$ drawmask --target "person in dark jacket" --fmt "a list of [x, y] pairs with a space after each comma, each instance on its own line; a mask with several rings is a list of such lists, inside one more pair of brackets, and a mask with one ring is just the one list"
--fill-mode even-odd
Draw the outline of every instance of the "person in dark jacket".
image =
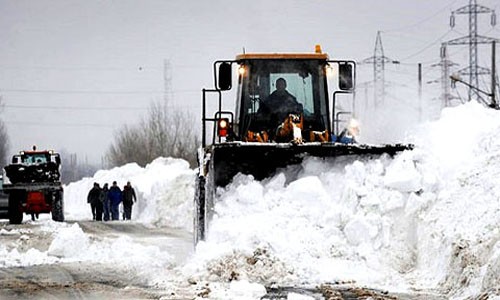
[[122, 199], [122, 193], [120, 189], [117, 185], [117, 181], [113, 181], [113, 186], [109, 189], [108, 194], [108, 198], [110, 203], [111, 213], [111, 219], [114, 220], [119, 220], [119, 204], [121, 203]]
[[122, 199], [123, 197], [124, 219], [126, 220], [130, 220], [131, 218], [132, 209], [133, 203], [137, 200], [134, 188], [132, 187], [130, 181], [129, 183], [128, 181], [126, 186], [124, 186], [123, 194]]
[[268, 98], [262, 103], [262, 107], [259, 108], [260, 113], [269, 114], [273, 117], [277, 119], [280, 123], [283, 122], [286, 116], [291, 113], [303, 113], [303, 106], [297, 100], [295, 96], [294, 96], [286, 90], [287, 84], [285, 78], [278, 78], [276, 81], [276, 90], [270, 94]]
[[104, 221], [109, 221], [110, 219], [110, 202], [108, 196], [109, 189], [108, 187], [108, 183], [105, 183], [102, 189], [101, 193], [101, 197], [103, 205], [103, 217]]
[[[96, 220], [98, 217], [98, 209], [100, 202], [100, 200], [101, 190], [98, 183], [94, 183], [93, 187], [89, 192], [87, 198], [87, 203], [89, 203], [90, 204], [93, 217], [93, 220]], [[102, 205], [100, 210], [102, 214]], [[101, 221], [102, 219], [102, 215], [101, 216]]]

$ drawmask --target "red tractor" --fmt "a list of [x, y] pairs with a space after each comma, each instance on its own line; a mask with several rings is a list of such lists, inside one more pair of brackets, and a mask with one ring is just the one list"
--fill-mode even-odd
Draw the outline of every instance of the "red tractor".
[[23, 219], [23, 213], [30, 214], [32, 219], [38, 218], [40, 213], [51, 213], [54, 221], [64, 222], [63, 203], [63, 190], [60, 177], [61, 160], [59, 154], [51, 150], [37, 151], [34, 146], [32, 151], [22, 151], [12, 157], [12, 163], [3, 169], [3, 183], [2, 181], [3, 192], [8, 195], [8, 212], [7, 214], [10, 224], [20, 224]]

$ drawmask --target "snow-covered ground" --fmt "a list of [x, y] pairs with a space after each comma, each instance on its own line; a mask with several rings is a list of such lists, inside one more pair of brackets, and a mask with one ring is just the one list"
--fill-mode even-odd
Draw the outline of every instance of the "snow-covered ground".
[[[119, 264], [123, 256], [132, 258], [134, 270], [148, 277], [149, 283], [157, 287], [173, 289], [176, 285], [205, 291], [211, 299], [258, 299], [265, 294], [264, 284], [313, 286], [325, 282], [342, 282], [399, 292], [429, 291], [459, 299], [481, 295], [500, 300], [500, 113], [471, 102], [458, 107], [445, 109], [438, 121], [425, 124], [407, 136], [416, 146], [414, 150], [402, 153], [393, 158], [385, 156], [373, 160], [357, 157], [332, 159], [327, 161], [313, 158], [306, 159], [299, 168], [291, 168], [261, 182], [239, 174], [227, 188], [218, 190], [215, 216], [207, 240], [199, 243], [194, 254], [187, 261], [177, 262], [168, 251], [154, 246], [145, 246], [123, 237], [111, 240], [94, 238], [83, 232], [78, 224], [60, 224], [42, 221], [43, 227], [53, 238], [44, 251], [0, 245], [0, 268], [34, 264], [51, 264], [55, 262], [105, 260]], [[195, 172], [182, 160], [159, 158], [144, 168], [131, 164], [118, 168], [98, 172], [92, 177], [65, 186], [66, 215], [68, 219], [88, 220], [92, 217], [85, 197], [92, 184], [117, 181], [121, 187], [130, 180], [140, 196], [138, 203], [134, 208], [133, 221], [152, 227], [169, 226], [191, 230]], [[0, 235], [17, 235], [19, 244], [30, 237], [30, 231], [0, 230]], [[288, 299], [310, 299], [291, 294]]]

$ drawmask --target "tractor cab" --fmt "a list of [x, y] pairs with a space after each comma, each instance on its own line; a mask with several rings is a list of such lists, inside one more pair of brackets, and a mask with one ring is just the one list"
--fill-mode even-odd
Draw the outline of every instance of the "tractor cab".
[[[265, 142], [276, 142], [276, 130], [290, 114], [296, 115], [296, 122], [300, 122], [300, 130], [303, 137], [303, 142], [332, 141], [331, 137], [335, 113], [328, 92], [328, 77], [335, 77], [338, 86], [334, 88], [333, 103], [336, 93], [353, 93], [355, 61], [339, 61], [329, 60], [328, 56], [317, 45], [315, 53], [293, 53], [267, 54], [263, 53], [243, 54], [238, 55], [234, 61], [216, 61], [213, 68], [218, 69], [218, 73], [214, 74], [217, 90], [204, 90], [203, 113], [203, 146], [205, 146], [206, 122], [212, 121], [217, 128], [214, 132], [213, 143], [224, 141]], [[205, 92], [218, 92], [232, 89], [232, 65], [236, 65], [238, 74], [236, 103], [234, 111], [224, 111], [220, 109], [213, 118], [206, 118]], [[321, 141], [313, 137], [322, 135]], [[222, 102], [221, 96], [218, 102]]]

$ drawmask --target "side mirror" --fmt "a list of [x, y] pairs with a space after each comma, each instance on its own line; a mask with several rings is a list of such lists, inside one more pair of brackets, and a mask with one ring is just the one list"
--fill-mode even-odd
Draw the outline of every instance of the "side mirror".
[[218, 88], [221, 90], [230, 90], [232, 85], [232, 71], [231, 64], [226, 62], [222, 62], [219, 67], [218, 82]]
[[344, 91], [353, 89], [353, 68], [352, 64], [346, 62], [344, 63], [339, 64], [338, 69], [339, 67], [339, 89]]

